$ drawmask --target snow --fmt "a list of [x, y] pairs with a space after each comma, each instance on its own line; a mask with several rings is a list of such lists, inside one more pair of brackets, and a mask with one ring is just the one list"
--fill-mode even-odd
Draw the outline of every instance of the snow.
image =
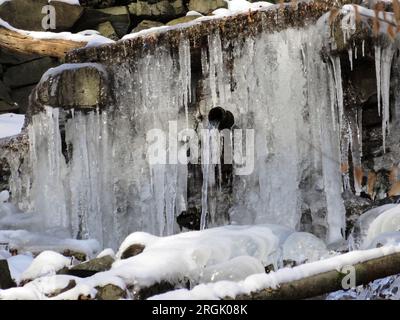
[[245, 0], [225, 0], [228, 4], [228, 10], [232, 13], [243, 12], [251, 10], [255, 10], [263, 8], [267, 8], [273, 5], [272, 3], [267, 2], [263, 1], [255, 2], [252, 3]]
[[48, 69], [42, 76], [40, 82], [38, 83], [42, 83], [46, 81], [51, 77], [54, 77], [68, 70], [74, 70], [82, 68], [94, 68], [98, 70], [99, 72], [103, 73], [104, 76], [107, 77], [107, 73], [103, 65], [96, 63], [66, 63], [53, 68]]
[[58, 253], [51, 251], [44, 251], [38, 255], [33, 261], [28, 268], [28, 269], [23, 272], [20, 278], [20, 281], [30, 280], [44, 276], [53, 275], [62, 268], [70, 266], [72, 263], [72, 258], [66, 257]]
[[269, 288], [273, 289], [277, 288], [281, 284], [293, 281], [332, 270], [340, 270], [345, 266], [352, 265], [382, 256], [400, 252], [400, 246], [389, 246], [374, 249], [359, 251], [355, 251], [327, 259], [305, 264], [292, 268], [284, 268], [268, 274], [257, 274], [249, 276], [245, 280], [237, 282], [225, 281], [198, 285], [191, 290], [183, 289], [168, 292], [164, 294], [157, 295], [150, 298], [156, 300], [167, 300], [186, 299], [209, 300], [220, 299], [228, 296], [233, 298], [240, 294], [249, 294], [252, 292]]
[[[372, 234], [368, 241], [366, 241], [371, 225], [377, 217], [389, 210], [394, 209], [398, 211], [399, 205], [393, 204], [387, 204], [369, 210], [363, 213], [357, 220], [349, 237], [349, 245], [351, 250], [358, 249], [363, 249], [369, 246], [367, 242], [371, 241]], [[375, 234], [376, 237], [379, 234]]]
[[113, 258], [116, 258], [116, 255], [113, 249], [109, 248], [107, 248], [100, 252], [97, 256], [97, 258], [101, 258], [107, 256], [109, 256]]
[[33, 260], [33, 258], [31, 254], [25, 253], [27, 254], [21, 254], [14, 256], [13, 256], [7, 258], [8, 264], [10, 271], [11, 276], [17, 284], [18, 283], [19, 283], [21, 279], [21, 275], [28, 269], [31, 264]]
[[369, 226], [367, 234], [364, 245], [367, 246], [378, 236], [384, 233], [389, 232], [400, 231], [400, 205], [398, 205], [384, 212], [375, 218]]
[[324, 242], [315, 236], [309, 233], [303, 232], [295, 232], [289, 236], [286, 240], [283, 245], [283, 261], [288, 260], [300, 263], [316, 261], [329, 256], [329, 253], [326, 246]]
[[204, 268], [216, 265], [244, 255], [256, 258], [262, 265], [279, 264], [278, 248], [281, 235], [290, 232], [286, 229], [266, 225], [262, 226], [227, 226], [199, 231], [188, 232], [161, 238], [155, 237], [141, 232], [128, 237], [129, 241], [125, 241], [116, 255], [119, 257], [125, 248], [132, 244], [139, 243], [146, 246], [142, 253], [128, 259], [116, 261], [109, 273], [122, 278], [129, 284], [134, 284], [140, 287], [146, 287], [163, 280], [177, 283], [185, 277], [195, 283], [199, 281], [199, 276]]
[[265, 269], [262, 263], [258, 259], [248, 256], [239, 256], [228, 261], [222, 262], [205, 268], [201, 273], [199, 281], [200, 283], [204, 283], [215, 282], [224, 280], [235, 281], [239, 281], [253, 274], [264, 273]]
[[186, 16], [203, 16], [202, 14], [196, 11], [190, 10], [192, 11], [188, 11], [186, 14]]
[[0, 139], [3, 138], [16, 135], [20, 133], [24, 124], [25, 116], [21, 114], [5, 113], [7, 114], [0, 114]]
[[9, 192], [8, 190], [4, 190], [0, 192], [0, 203], [2, 203], [7, 202], [10, 196]]
[[49, 3], [54, 2], [62, 2], [72, 5], [76, 5], [80, 6], [80, 4], [79, 0], [49, 0]]
[[81, 240], [60, 238], [46, 234], [34, 232], [30, 232], [25, 230], [1, 230], [1, 219], [0, 222], [0, 243], [7, 243], [10, 248], [19, 250], [17, 252], [28, 252], [37, 253], [46, 250], [53, 250], [61, 253], [68, 249], [77, 252], [83, 253], [88, 257], [93, 257], [99, 249], [99, 244], [95, 239]]

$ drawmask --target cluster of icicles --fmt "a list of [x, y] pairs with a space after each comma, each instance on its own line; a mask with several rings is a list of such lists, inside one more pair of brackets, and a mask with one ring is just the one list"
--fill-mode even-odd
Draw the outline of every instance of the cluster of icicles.
[[[354, 115], [350, 115], [350, 119], [345, 119], [343, 107], [343, 94], [341, 80], [340, 57], [332, 58], [333, 71], [335, 79], [337, 95], [337, 101], [339, 113], [339, 124], [341, 132], [341, 153], [342, 163], [347, 163], [348, 151], [350, 148], [353, 163], [356, 168], [361, 168], [362, 146], [362, 108], [359, 108]], [[397, 43], [394, 40], [383, 45], [379, 44], [375, 44], [376, 89], [378, 114], [382, 117], [382, 126], [383, 152], [386, 152], [386, 139], [389, 132], [390, 102], [389, 104], [391, 71], [392, 63], [395, 53], [398, 49]], [[392, 13], [386, 12], [379, 12], [377, 17], [373, 10], [354, 5], [345, 5], [340, 12], [344, 15], [341, 21], [341, 27], [343, 34], [343, 38], [346, 43], [355, 32], [357, 20], [360, 19], [366, 23], [368, 19], [379, 19], [380, 32], [385, 34], [389, 25], [395, 23]], [[353, 43], [348, 50], [349, 61], [351, 70], [353, 70], [353, 59], [358, 59], [358, 47]], [[354, 181], [356, 194], [360, 195], [361, 189], [361, 181], [355, 177]], [[344, 177], [344, 185], [345, 189], [349, 189], [349, 178], [346, 174]], [[363, 40], [361, 46], [361, 52], [363, 58], [365, 55], [365, 41]], [[396, 101], [396, 110], [398, 104]], [[355, 176], [358, 172], [354, 172]]]

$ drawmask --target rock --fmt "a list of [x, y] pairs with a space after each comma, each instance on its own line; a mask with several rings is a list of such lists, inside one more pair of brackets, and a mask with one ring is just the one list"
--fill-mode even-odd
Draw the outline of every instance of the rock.
[[76, 285], [76, 281], [74, 280], [70, 280], [67, 285], [66, 287], [62, 288], [58, 288], [53, 292], [52, 293], [47, 295], [48, 298], [54, 297], [71, 289], [75, 287]]
[[228, 8], [228, 5], [226, 1], [222, 0], [190, 0], [189, 5], [189, 10], [192, 11], [196, 11], [204, 15], [206, 15], [219, 8]]
[[131, 1], [127, 1], [109, 0], [79, 0], [81, 6], [85, 7], [96, 8], [105, 8], [113, 6], [119, 4], [118, 2], [124, 2], [128, 3]]
[[138, 32], [143, 30], [148, 29], [155, 27], [159, 27], [164, 25], [163, 23], [156, 21], [146, 20], [142, 20], [132, 31], [132, 33]]
[[97, 258], [93, 259], [83, 263], [76, 265], [70, 268], [67, 272], [67, 274], [80, 277], [90, 276], [96, 273], [106, 271], [110, 269], [115, 259], [110, 256], [103, 256], [105, 257]]
[[18, 109], [20, 113], [26, 113], [28, 107], [29, 101], [29, 96], [32, 91], [35, 87], [35, 84], [31, 86], [23, 87], [12, 90], [11, 95], [12, 100], [18, 105]]
[[103, 68], [97, 64], [86, 64], [83, 66], [78, 66], [66, 69], [62, 66], [55, 68], [51, 74], [48, 74], [47, 79], [41, 81], [35, 89], [35, 96], [36, 100], [31, 101], [31, 108], [33, 112], [41, 111], [43, 105], [49, 105], [56, 107], [68, 109], [72, 108], [83, 109], [94, 109], [108, 105], [108, 77]]
[[5, 48], [0, 48], [0, 64], [15, 65], [34, 60], [40, 58], [39, 56], [30, 54], [22, 54], [13, 52]]
[[119, 38], [114, 28], [110, 22], [108, 20], [107, 22], [101, 23], [97, 28], [97, 29], [101, 35], [110, 39], [117, 41]]
[[164, 293], [176, 289], [175, 285], [169, 282], [163, 280], [163, 281], [154, 284], [148, 287], [141, 288], [134, 290], [133, 289], [133, 294], [136, 300], [144, 300], [152, 296]]
[[139, 17], [146, 18], [155, 19], [159, 20], [166, 21], [185, 15], [186, 11], [185, 7], [182, 0], [163, 0], [155, 3], [148, 1], [150, 2], [142, 1], [138, 1], [129, 5], [129, 10], [131, 14]]
[[[14, 0], [12, 1], [7, 1], [0, 6], [0, 18], [1, 18], [9, 23], [14, 27], [19, 29], [37, 31], [45, 31], [42, 25], [42, 21], [46, 14], [42, 13], [43, 7], [48, 5], [48, 0]], [[56, 27], [55, 31], [64, 31], [70, 29], [79, 18], [84, 10], [82, 7], [72, 5], [62, 2], [52, 2], [51, 5], [56, 9]]]
[[16, 105], [10, 96], [10, 90], [1, 80], [0, 82], [0, 113], [13, 112], [17, 110], [18, 110], [18, 105]]
[[0, 259], [0, 289], [6, 289], [10, 288], [15, 287], [15, 284], [11, 277], [10, 271], [9, 269], [7, 260], [3, 259]]
[[62, 252], [62, 256], [63, 255], [67, 257], [72, 257], [76, 259], [77, 260], [82, 261], [86, 261], [86, 257], [87, 258], [85, 253], [72, 250], [68, 249]]
[[82, 15], [84, 11], [83, 7], [75, 5], [71, 5], [63, 2], [54, 2], [54, 1], [50, 4], [55, 7], [56, 13], [56, 27], [55, 31], [58, 32], [63, 31], [70, 30], [79, 19]]
[[189, 22], [198, 18], [202, 16], [201, 15], [197, 16], [193, 15], [189, 16], [186, 16], [169, 21], [166, 25], [169, 26], [171, 26], [183, 23]]
[[145, 246], [141, 244], [134, 244], [130, 246], [122, 253], [121, 258], [122, 259], [126, 259], [137, 255], [141, 253], [142, 253], [145, 248]]
[[115, 31], [120, 38], [125, 35], [128, 31], [131, 24], [131, 20], [129, 12], [127, 6], [122, 6], [106, 9], [86, 9], [82, 16], [74, 26], [73, 31], [77, 32], [84, 30], [95, 29], [101, 24], [107, 22], [111, 23]]
[[200, 228], [201, 212], [195, 207], [191, 207], [186, 211], [184, 211], [176, 218], [177, 222], [181, 229], [184, 227], [190, 230], [200, 230]]
[[1, 80], [0, 83], [0, 112], [9, 110], [16, 107], [14, 104], [14, 103], [10, 96], [10, 90]]
[[[7, 158], [0, 158], [0, 191], [9, 189], [9, 180], [11, 175], [10, 166], [6, 159]], [[1, 106], [1, 101], [0, 104]]]
[[108, 284], [102, 287], [96, 287], [97, 290], [96, 299], [101, 300], [118, 300], [126, 297], [126, 293], [125, 290], [124, 290], [119, 287], [112, 284]]
[[7, 69], [4, 75], [4, 83], [11, 88], [16, 88], [36, 84], [40, 80], [42, 76], [48, 69], [59, 65], [58, 60], [48, 57], [43, 58], [27, 62], [19, 65], [13, 66]]
[[0, 114], [3, 113], [15, 112], [16, 111], [19, 109], [17, 104], [10, 104], [2, 100], [0, 100]]

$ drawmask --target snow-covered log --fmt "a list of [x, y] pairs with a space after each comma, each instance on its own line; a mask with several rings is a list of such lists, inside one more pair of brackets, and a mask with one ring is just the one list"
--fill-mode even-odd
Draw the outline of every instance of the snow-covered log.
[[0, 47], [6, 48], [10, 50], [22, 53], [37, 54], [47, 56], [62, 58], [70, 51], [78, 48], [82, 48], [86, 46], [90, 46], [108, 43], [112, 43], [113, 41], [94, 33], [84, 33], [74, 34], [67, 32], [56, 33], [48, 32], [39, 32], [20, 30], [13, 27], [6, 22], [0, 19]]
[[[343, 290], [342, 280], [348, 274], [337, 270], [330, 270], [330, 271], [318, 274], [298, 280], [293, 281], [281, 284], [278, 289], [273, 289], [269, 288], [251, 293], [236, 296], [237, 300], [246, 299], [250, 299], [257, 300], [262, 299], [266, 300], [279, 299], [303, 299], [315, 297], [326, 293]], [[354, 265], [355, 271], [355, 279], [356, 285], [360, 285], [367, 284], [372, 281], [400, 273], [400, 253], [396, 253], [391, 255], [381, 257], [365, 261]]]
[[350, 288], [392, 275], [400, 274], [400, 247], [391, 245], [367, 250], [360, 250], [309, 263], [303, 264], [293, 268], [285, 268], [266, 274], [254, 274], [239, 282], [229, 281], [221, 281], [213, 283], [201, 284], [190, 290], [181, 289], [154, 296], [150, 299], [174, 300], [178, 299], [198, 299], [202, 300], [215, 299], [257, 300], [255, 299], [272, 300], [303, 299], [315, 297], [327, 293]]
[[22, 53], [27, 53], [43, 55], [55, 57], [60, 58], [64, 57], [67, 52], [77, 48], [85, 47], [86, 43], [84, 42], [78, 42], [69, 40], [55, 39], [36, 39], [28, 35], [19, 33], [12, 30], [7, 29], [3, 27], [0, 27], [0, 46], [8, 49]]

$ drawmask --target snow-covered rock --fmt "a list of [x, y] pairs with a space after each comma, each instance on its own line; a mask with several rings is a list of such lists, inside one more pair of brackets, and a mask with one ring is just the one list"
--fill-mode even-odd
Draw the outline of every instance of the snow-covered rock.
[[24, 271], [20, 278], [21, 282], [33, 280], [33, 279], [45, 276], [54, 275], [58, 271], [66, 267], [71, 266], [72, 262], [72, 259], [64, 256], [58, 253], [51, 251], [44, 251], [37, 256], [32, 262], [27, 270]]

